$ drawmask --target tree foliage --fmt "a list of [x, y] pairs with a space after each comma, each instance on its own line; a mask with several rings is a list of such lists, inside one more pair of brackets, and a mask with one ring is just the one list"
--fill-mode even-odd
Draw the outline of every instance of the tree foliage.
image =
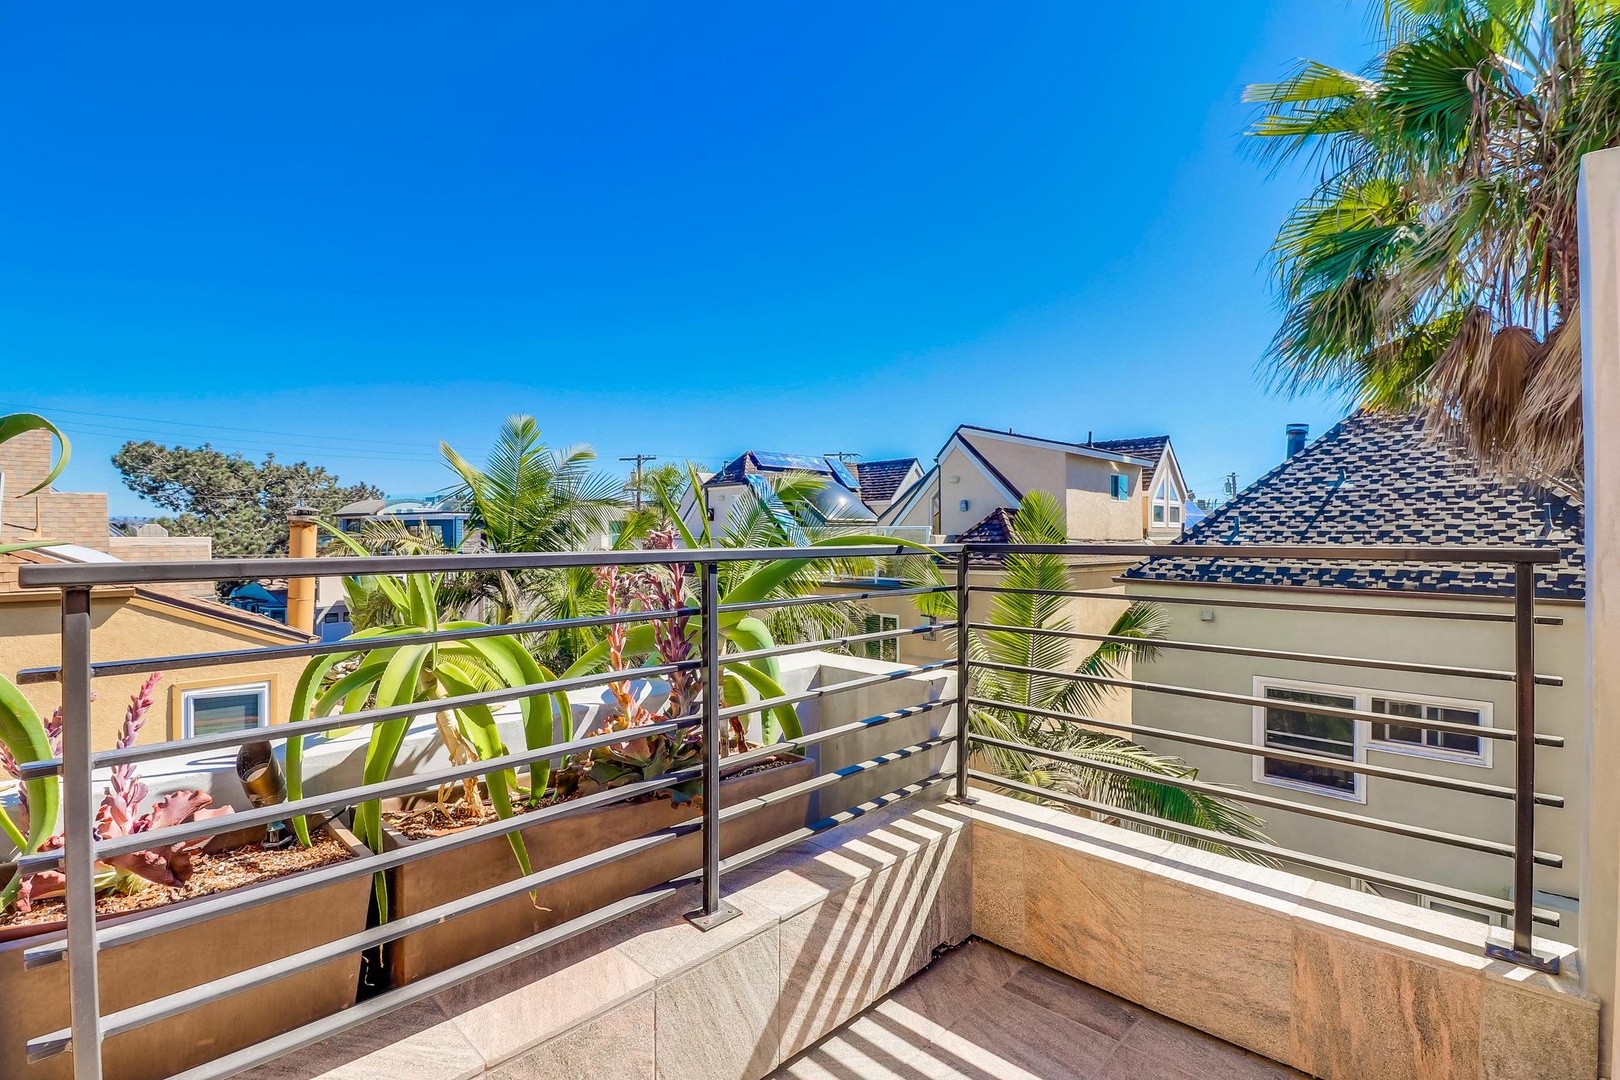
[[1276, 383], [1286, 390], [1334, 389], [1365, 406], [1428, 409], [1440, 428], [1458, 432], [1481, 459], [1544, 475], [1576, 478], [1582, 465], [1577, 193], [1581, 155], [1620, 143], [1620, 3], [1603, 0], [1383, 0], [1378, 57], [1361, 73], [1307, 60], [1281, 82], [1248, 87], [1247, 98], [1260, 107], [1250, 134], [1268, 159], [1305, 161], [1318, 170], [1316, 189], [1285, 220], [1273, 247], [1283, 318], [1266, 359]]
[[287, 546], [287, 515], [294, 506], [308, 506], [327, 518], [349, 502], [383, 496], [381, 489], [366, 483], [346, 485], [323, 467], [302, 461], [287, 465], [270, 453], [260, 462], [204, 444], [198, 447], [167, 446], [151, 441], [128, 442], [112, 457], [126, 487], [175, 515], [152, 519], [178, 535], [212, 536], [214, 556], [265, 556], [285, 553]]
[[[971, 690], [975, 697], [1005, 704], [972, 707], [969, 718], [972, 732], [1029, 747], [1028, 751], [992, 747], [981, 752], [995, 771], [1018, 782], [1240, 838], [1264, 841], [1263, 822], [1237, 802], [1156, 779], [1195, 781], [1199, 771], [1178, 758], [1161, 755], [1131, 741], [1051, 714], [1075, 717], [1095, 715], [1113, 691], [1109, 686], [1081, 677], [1124, 678], [1130, 661], [1154, 657], [1153, 640], [1164, 636], [1165, 618], [1161, 609], [1147, 603], [1133, 602], [1108, 629], [1109, 640], [1087, 653], [1064, 635], [1075, 628], [1061, 592], [1073, 587], [1064, 557], [1052, 554], [1008, 554], [1002, 585], [1020, 591], [994, 594], [988, 621], [997, 626], [1028, 628], [974, 632], [968, 640], [970, 657], [978, 667]], [[1013, 519], [1011, 543], [1034, 545], [1065, 543], [1065, 511], [1051, 495], [1036, 491], [1027, 495]], [[954, 592], [919, 597], [918, 610], [953, 622], [958, 616]], [[1247, 853], [1210, 841], [1193, 841], [1197, 845], [1248, 859]], [[1181, 834], [1165, 829], [1159, 835], [1186, 842]], [[1043, 674], [1031, 674], [1018, 668], [1039, 669]]]

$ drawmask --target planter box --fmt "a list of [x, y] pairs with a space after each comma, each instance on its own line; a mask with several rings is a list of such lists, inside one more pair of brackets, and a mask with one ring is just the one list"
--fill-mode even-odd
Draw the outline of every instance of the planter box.
[[[475, 914], [418, 932], [386, 946], [390, 976], [395, 987], [430, 975], [517, 941], [698, 868], [702, 862], [701, 834], [692, 834], [647, 852], [587, 871], [539, 890], [532, 901], [527, 893]], [[542, 822], [521, 832], [534, 870], [548, 868], [698, 817], [691, 803], [676, 807], [668, 798], [618, 804]], [[508, 839], [498, 837], [388, 870], [391, 918], [414, 914], [521, 876]], [[808, 793], [756, 811], [723, 826], [723, 856], [744, 851], [804, 826], [810, 801]], [[721, 806], [734, 805], [814, 778], [816, 762], [786, 754], [792, 763], [720, 782]], [[417, 842], [384, 825], [383, 848], [391, 851]]]
[[[211, 981], [366, 929], [371, 877], [362, 876], [257, 908], [220, 917], [103, 951], [100, 955], [101, 1001], [104, 1014]], [[158, 1080], [345, 1009], [355, 1002], [360, 960], [356, 954], [250, 991], [222, 998], [201, 1007], [106, 1040], [103, 1046], [105, 1080]], [[63, 922], [0, 930], [0, 1076], [10, 1080], [72, 1080], [72, 1052], [27, 1064], [25, 1041], [69, 1025], [68, 964], [64, 962], [24, 971], [23, 950], [64, 934]], [[358, 856], [369, 853], [349, 831], [329, 824], [332, 834]], [[197, 898], [156, 910], [179, 912], [198, 902]], [[100, 924], [148, 915], [140, 912], [102, 918]]]

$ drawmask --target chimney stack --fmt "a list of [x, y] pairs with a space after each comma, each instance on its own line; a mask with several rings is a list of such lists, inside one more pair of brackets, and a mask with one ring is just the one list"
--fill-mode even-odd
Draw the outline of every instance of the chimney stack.
[[1298, 423], [1291, 423], [1286, 426], [1286, 452], [1285, 459], [1291, 458], [1301, 452], [1306, 444], [1309, 428], [1308, 424]]
[[[308, 577], [288, 577], [287, 625], [312, 636], [314, 632], [316, 578]], [[312, 508], [300, 505], [289, 510], [289, 558], [313, 558], [317, 553], [318, 512]]]

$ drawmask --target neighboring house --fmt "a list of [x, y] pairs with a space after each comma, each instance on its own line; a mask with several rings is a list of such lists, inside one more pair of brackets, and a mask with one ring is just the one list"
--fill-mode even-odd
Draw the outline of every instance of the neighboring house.
[[449, 550], [458, 550], [468, 533], [469, 512], [461, 509], [444, 494], [386, 496], [380, 499], [367, 499], [348, 504], [338, 510], [335, 515], [339, 528], [346, 533], [359, 533], [367, 522], [388, 519], [395, 520], [414, 530], [433, 532]]
[[[955, 430], [937, 456], [935, 466], [895, 497], [880, 518], [883, 524], [925, 526], [948, 542], [972, 531], [999, 511], [1016, 509], [1026, 492], [1039, 489], [1055, 496], [1066, 506], [1070, 539], [1098, 542], [1140, 542], [1145, 538], [1168, 539], [1178, 535], [1188, 490], [1167, 436], [1120, 442], [1133, 449], [1114, 449], [1111, 444], [1066, 442], [963, 424]], [[1166, 520], [1155, 522], [1153, 498], [1162, 493], [1157, 502]]]
[[[836, 456], [787, 454], [768, 451], [750, 450], [729, 462], [702, 483], [703, 513], [716, 528], [723, 526], [734, 504], [746, 498], [757, 498], [780, 515], [793, 520], [770, 486], [772, 478], [795, 474], [812, 474], [826, 481], [811, 498], [813, 520], [793, 522], [800, 526], [872, 525], [878, 518], [860, 499], [860, 483], [853, 472]], [[689, 513], [697, 513], [696, 503], [687, 506]], [[698, 523], [688, 520], [689, 527]]]
[[[337, 576], [325, 576], [316, 579], [315, 622], [321, 641], [339, 640], [353, 632], [352, 618], [342, 578]], [[269, 582], [253, 581], [236, 586], [224, 598], [224, 604], [283, 623], [287, 622], [288, 591], [285, 581], [274, 580]]]
[[1093, 448], [1121, 454], [1152, 463], [1143, 469], [1139, 491], [1143, 517], [1144, 536], [1152, 540], [1173, 539], [1180, 535], [1189, 521], [1189, 510], [1193, 509], [1193, 496], [1187, 487], [1168, 434], [1141, 438], [1091, 441], [1087, 445]]
[[[1580, 498], [1555, 484], [1535, 487], [1494, 480], [1412, 418], [1357, 414], [1291, 456], [1187, 533], [1179, 545], [1279, 544], [1526, 545], [1555, 548], [1562, 558], [1537, 574], [1536, 614], [1561, 622], [1536, 627], [1537, 672], [1561, 677], [1563, 685], [1537, 687], [1537, 728], [1565, 738], [1566, 747], [1539, 749], [1537, 789], [1561, 794], [1571, 809], [1538, 809], [1537, 848], [1562, 854], [1564, 867], [1537, 869], [1538, 899], [1547, 907], [1573, 911], [1581, 877], [1584, 762], [1585, 613], [1584, 519]], [[1513, 744], [1401, 725], [1401, 716], [1499, 728], [1514, 724], [1512, 682], [1165, 648], [1154, 662], [1137, 665], [1140, 681], [1257, 697], [1269, 704], [1253, 707], [1143, 690], [1132, 691], [1132, 723], [1250, 746], [1308, 753], [1317, 760], [1305, 763], [1148, 737], [1140, 741], [1197, 765], [1200, 778], [1319, 808], [1510, 842], [1512, 803], [1358, 772], [1357, 767], [1379, 766], [1512, 787]], [[1512, 570], [1500, 564], [1348, 564], [1321, 560], [1253, 561], [1177, 557], [1141, 562], [1123, 576], [1128, 596], [1163, 598], [1173, 640], [1322, 655], [1511, 671], [1514, 659], [1512, 625], [1457, 617], [1457, 612], [1499, 617], [1512, 613]], [[1287, 847], [1325, 853], [1345, 862], [1506, 899], [1513, 872], [1508, 859], [1272, 808], [1258, 808], [1273, 839]], [[1352, 886], [1482, 919], [1493, 916], [1411, 893], [1351, 880]], [[1313, 705], [1388, 714], [1388, 724], [1324, 716]], [[1542, 931], [1573, 942], [1576, 920], [1566, 915], [1564, 928]], [[1276, 604], [1305, 605], [1306, 610], [1277, 610]], [[1417, 614], [1447, 612], [1445, 621]]]
[[875, 514], [880, 516], [892, 503], [897, 495], [909, 488], [923, 477], [923, 470], [917, 458], [849, 462], [848, 467], [857, 479], [859, 499]]
[[[33, 495], [0, 499], [0, 542], [54, 541], [50, 547], [0, 556], [0, 674], [15, 679], [19, 670], [60, 664], [61, 592], [19, 588], [18, 567], [29, 563], [198, 561], [210, 558], [211, 542], [208, 537], [170, 537], [159, 527], [143, 523], [133, 536], [112, 534], [105, 493], [66, 493], [48, 489]], [[107, 661], [307, 643], [312, 639], [271, 619], [217, 602], [211, 582], [93, 589], [92, 595], [92, 660]], [[305, 662], [295, 658], [176, 670], [160, 682], [156, 705], [139, 739], [144, 743], [285, 720], [286, 699]], [[0, 469], [6, 494], [24, 492], [48, 474], [54, 448], [47, 432], [38, 430], [0, 444]], [[92, 714], [94, 749], [113, 747], [131, 694], [145, 678], [144, 674], [98, 677]], [[22, 685], [23, 694], [45, 716], [60, 705], [60, 686], [55, 681]]]

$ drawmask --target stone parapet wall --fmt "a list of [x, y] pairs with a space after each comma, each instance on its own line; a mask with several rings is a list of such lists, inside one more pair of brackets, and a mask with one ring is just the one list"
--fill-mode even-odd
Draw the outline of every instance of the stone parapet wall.
[[1571, 946], [1538, 940], [1538, 949], [1563, 956], [1565, 973], [1557, 978], [1486, 958], [1483, 951], [1493, 930], [1483, 924], [1350, 890], [980, 791], [973, 807], [974, 933], [1001, 946], [1223, 1039], [1326, 1080], [1589, 1080], [1598, 1073], [1598, 1004], [1581, 993], [1578, 961]]

